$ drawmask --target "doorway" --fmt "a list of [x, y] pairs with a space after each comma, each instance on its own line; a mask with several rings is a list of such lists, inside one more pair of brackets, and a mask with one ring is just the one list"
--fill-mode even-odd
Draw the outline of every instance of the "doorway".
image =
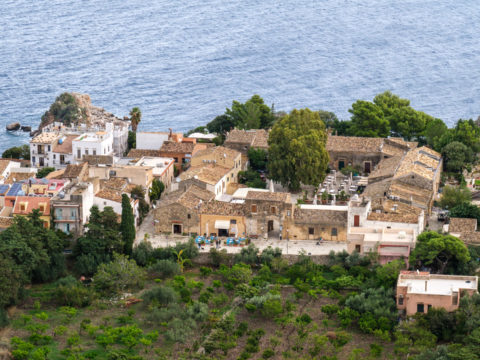
[[39, 166], [42, 167], [44, 166], [44, 158], [43, 157], [39, 157]]
[[273, 220], [269, 220], [267, 226], [267, 231], [270, 232], [274, 230], [274, 225]]
[[338, 165], [338, 169], [340, 170], [344, 168], [345, 166], [345, 161], [343, 160], [339, 160]]
[[365, 162], [364, 165], [364, 169], [365, 173], [370, 173], [371, 171], [371, 162]]
[[221, 237], [227, 237], [229, 236], [228, 229], [218, 229], [218, 235]]
[[354, 215], [354, 227], [359, 227], [360, 219], [359, 215]]
[[173, 224], [173, 233], [176, 234], [182, 234], [182, 225], [180, 224]]

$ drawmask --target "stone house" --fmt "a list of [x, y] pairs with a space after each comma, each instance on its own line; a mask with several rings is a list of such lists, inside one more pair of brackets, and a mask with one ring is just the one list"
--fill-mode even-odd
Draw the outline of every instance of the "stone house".
[[287, 226], [284, 232], [289, 240], [316, 240], [339, 241], [343, 242], [347, 240], [347, 231], [349, 207], [345, 206], [321, 205], [308, 205], [302, 204], [294, 208], [293, 217], [289, 218], [287, 222]]
[[397, 156], [401, 156], [418, 145], [414, 142], [407, 142], [400, 138], [378, 138], [356, 137], [338, 136], [329, 134], [326, 147], [329, 154], [330, 160], [329, 164], [332, 169], [340, 170], [345, 167], [350, 166], [357, 168], [362, 172], [367, 173], [371, 173], [375, 167], [379, 164], [382, 159]]
[[191, 159], [191, 166], [201, 166], [207, 164], [214, 164], [228, 168], [233, 169], [232, 176], [232, 181], [236, 182], [238, 177], [238, 173], [241, 169], [241, 153], [235, 150], [222, 146], [218, 146], [214, 147], [209, 147], [203, 150], [198, 151]]
[[255, 191], [249, 190], [245, 198], [244, 203], [246, 207], [247, 225], [247, 234], [265, 237], [272, 236], [278, 236], [284, 233], [284, 223], [293, 213], [293, 206], [290, 193], [276, 192]]
[[154, 211], [154, 225], [156, 233], [171, 234], [195, 233], [200, 234], [200, 209], [203, 204], [208, 202], [214, 198], [214, 194], [195, 185], [191, 185], [184, 191], [178, 191], [170, 193], [161, 199]]
[[211, 201], [201, 205], [200, 218], [200, 234], [213, 235], [221, 237], [233, 236], [234, 237], [243, 237], [248, 235], [246, 220], [246, 208], [244, 204], [232, 203], [217, 201]]
[[238, 173], [238, 168], [233, 167], [231, 168], [213, 163], [209, 163], [205, 164], [192, 166], [178, 177], [178, 182], [172, 184], [171, 191], [180, 190], [185, 190], [191, 185], [195, 185], [211, 192], [217, 197], [223, 195], [226, 191], [229, 185], [236, 182], [236, 177]]
[[449, 312], [455, 311], [459, 306], [461, 297], [467, 295], [472, 295], [477, 292], [478, 282], [478, 276], [472, 276], [446, 275], [432, 274], [425, 272], [420, 272], [402, 271], [399, 275], [397, 283], [396, 296], [397, 309], [409, 317], [418, 313], [428, 313], [429, 309], [434, 308], [442, 308]]
[[67, 179], [73, 182], [81, 182], [87, 179], [89, 174], [89, 170], [87, 161], [82, 163], [73, 165], [74, 164], [67, 165], [64, 172], [62, 176], [62, 178]]
[[173, 158], [175, 163], [175, 166], [179, 173], [185, 170], [189, 167], [191, 159], [198, 151], [203, 150], [207, 148], [207, 144], [199, 143], [197, 144], [195, 139], [184, 138], [181, 142], [172, 141], [170, 140], [163, 143], [159, 151], [159, 156]]
[[225, 143], [224, 141], [224, 146], [233, 149], [242, 153], [245, 158], [250, 148], [255, 148], [262, 149], [268, 151], [268, 138], [269, 134], [267, 130], [262, 129], [242, 130], [238, 129], [234, 129], [227, 133]]
[[477, 229], [477, 219], [471, 218], [450, 218], [450, 222], [447, 229], [450, 234], [459, 238], [463, 241], [468, 244], [480, 244], [480, 233]]

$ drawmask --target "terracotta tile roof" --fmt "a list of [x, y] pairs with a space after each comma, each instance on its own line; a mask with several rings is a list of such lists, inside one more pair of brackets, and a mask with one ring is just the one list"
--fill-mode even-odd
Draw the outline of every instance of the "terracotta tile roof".
[[8, 166], [10, 162], [10, 160], [2, 159], [0, 159], [0, 176], [3, 173]]
[[441, 155], [437, 153], [432, 150], [425, 147], [421, 147], [408, 152], [404, 157], [396, 173], [395, 177], [400, 177], [414, 173], [422, 177], [432, 180], [435, 176], [436, 171], [440, 164]]
[[62, 169], [58, 170], [51, 172], [44, 177], [47, 179], [58, 179], [63, 178], [63, 174], [65, 173], [65, 169]]
[[194, 178], [199, 180], [208, 184], [214, 185], [218, 183], [225, 175], [229, 173], [231, 169], [219, 165], [213, 164], [204, 164], [206, 165], [192, 166], [186, 171], [180, 174], [180, 178], [182, 181]]
[[373, 200], [379, 198], [383, 198], [388, 191], [389, 188], [391, 183], [391, 179], [386, 179], [388, 180], [384, 180], [373, 183], [369, 183], [367, 187], [365, 189], [362, 195]]
[[106, 188], [104, 188], [95, 194], [96, 198], [97, 197], [116, 202], [121, 203], [122, 199], [122, 193], [119, 191], [114, 190]]
[[408, 151], [398, 147], [390, 145], [391, 144], [384, 144], [382, 147], [382, 153], [389, 156], [400, 156], [406, 153]]
[[76, 178], [81, 175], [82, 172], [87, 170], [88, 168], [88, 164], [89, 163], [86, 162], [79, 164], [68, 164], [63, 175], [63, 178]]
[[59, 133], [51, 132], [43, 132], [38, 135], [34, 137], [31, 141], [31, 143], [50, 144], [54, 141], [58, 139], [61, 135]]
[[222, 146], [216, 146], [214, 147], [208, 147], [195, 153], [194, 157], [198, 157], [208, 155], [212, 155], [212, 158], [219, 156], [225, 157], [233, 160], [237, 158], [239, 156], [241, 156], [241, 153], [235, 150]]
[[380, 153], [381, 149], [384, 139], [380, 138], [357, 137], [337, 136], [333, 135], [329, 135], [327, 141], [327, 151], [340, 152], [357, 152], [361, 153], [370, 152], [375, 152]]
[[171, 141], [165, 141], [162, 145], [160, 149], [160, 153], [164, 154], [167, 153], [167, 154], [174, 153], [180, 153], [189, 154], [193, 153], [196, 145], [195, 143], [185, 142], [180, 143]]
[[10, 172], [10, 175], [5, 179], [4, 183], [7, 184], [13, 184], [14, 182], [18, 182], [29, 179], [31, 177], [35, 177], [35, 173], [31, 172], [30, 173], [22, 172]]
[[4, 228], [3, 229], [7, 228], [13, 224], [13, 217], [0, 217], [0, 228]]
[[203, 214], [215, 215], [228, 216], [245, 216], [246, 212], [245, 204], [230, 203], [218, 201], [214, 201], [216, 200], [202, 204], [200, 211]]
[[396, 201], [386, 200], [379, 203], [377, 200], [374, 204], [372, 201], [372, 212], [368, 215], [367, 220], [378, 221], [394, 222], [401, 223], [407, 223], [418, 224], [418, 218], [422, 211], [420, 208], [416, 207]]
[[72, 141], [78, 136], [76, 135], [67, 135], [63, 137], [63, 141], [60, 145], [58, 141], [53, 145], [53, 152], [58, 153], [68, 154], [72, 154]]
[[232, 129], [227, 135], [225, 142], [226, 145], [230, 144], [242, 144], [253, 147], [268, 149], [268, 138], [269, 134], [267, 130], [262, 129], [242, 130], [236, 129]]
[[186, 207], [186, 208], [193, 209], [201, 203], [208, 202], [214, 198], [214, 194], [211, 192], [201, 188], [195, 185], [192, 185], [184, 192], [179, 191], [170, 193], [166, 197], [162, 198], [160, 202], [159, 207], [167, 206], [173, 203], [178, 203]]
[[140, 158], [145, 156], [152, 157], [161, 157], [160, 152], [160, 150], [140, 149], [131, 149], [128, 154], [127, 157], [129, 158], [133, 158], [140, 159]]
[[[43, 197], [29, 196], [17, 196], [16, 199], [14, 208], [13, 213], [15, 215], [26, 215], [31, 213], [35, 209], [39, 209], [43, 204], [44, 210], [40, 215], [50, 215], [50, 198], [42, 196]], [[22, 206], [24, 206], [24, 210], [22, 210]]]
[[449, 232], [452, 233], [456, 233], [475, 232], [477, 228], [477, 219], [471, 218], [450, 218], [449, 228]]
[[300, 224], [329, 224], [342, 225], [346, 226], [348, 221], [348, 211], [341, 211], [318, 209], [302, 209], [298, 207], [294, 209], [294, 222]]
[[415, 203], [423, 205], [427, 208], [433, 194], [432, 190], [426, 189], [420, 187], [407, 184], [396, 181], [391, 184], [387, 195], [396, 196], [407, 201], [412, 201]]
[[390, 158], [385, 158], [380, 161], [374, 170], [369, 176], [369, 181], [378, 178], [382, 178], [393, 177], [400, 164], [403, 157], [402, 154], [398, 156], [394, 156]]
[[459, 238], [463, 241], [468, 244], [479, 244], [480, 242], [480, 232], [474, 231], [470, 232], [465, 232], [461, 233]]
[[283, 202], [287, 202], [290, 203], [290, 195], [289, 193], [277, 192], [270, 192], [248, 191], [246, 198], [246, 200], [267, 201]]
[[107, 165], [113, 165], [113, 156], [111, 155], [83, 155], [83, 160], [87, 162], [90, 165], [100, 165], [98, 164]]
[[107, 188], [112, 190], [123, 191], [129, 184], [127, 179], [126, 178], [116, 177], [111, 177], [110, 179], [106, 180], [102, 180], [101, 183], [102, 188]]

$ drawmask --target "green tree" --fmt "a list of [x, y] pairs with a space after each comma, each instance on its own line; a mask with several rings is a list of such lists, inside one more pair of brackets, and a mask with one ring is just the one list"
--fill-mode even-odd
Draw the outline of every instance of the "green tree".
[[87, 119], [87, 109], [79, 106], [77, 101], [75, 97], [70, 93], [65, 92], [61, 94], [56, 98], [54, 103], [50, 106], [49, 110], [45, 112], [41, 119], [41, 124], [44, 125], [51, 123], [55, 121], [60, 122], [68, 126], [72, 124], [77, 124]]
[[471, 163], [473, 161], [474, 155], [470, 148], [469, 148], [464, 144], [458, 141], [454, 141], [446, 145], [442, 150], [442, 154], [444, 158], [444, 166], [447, 171], [454, 172], [461, 172], [467, 163]]
[[327, 129], [328, 128], [335, 128], [335, 126], [339, 121], [335, 113], [327, 111], [321, 110], [319, 110], [318, 113], [320, 118], [324, 123]]
[[421, 234], [417, 237], [417, 244], [410, 256], [410, 263], [417, 267], [425, 266], [431, 268], [433, 273], [455, 273], [457, 268], [463, 266], [470, 261], [470, 255], [468, 249], [462, 241], [456, 237], [449, 235], [443, 235], [433, 231], [428, 231]]
[[424, 132], [426, 124], [425, 121], [425, 117], [414, 109], [410, 107], [404, 107], [395, 109], [392, 115], [388, 117], [389, 122], [393, 133], [406, 139], [410, 140], [415, 137], [417, 137]]
[[140, 108], [138, 107], [133, 107], [131, 111], [130, 112], [130, 118], [132, 130], [134, 132], [138, 131], [137, 130], [138, 125], [141, 121], [142, 114]]
[[458, 205], [457, 205], [451, 209], [449, 214], [450, 218], [472, 218], [477, 219], [477, 222], [480, 222], [480, 208], [477, 206], [468, 202], [464, 202]]
[[266, 183], [262, 180], [260, 174], [256, 171], [248, 170], [246, 171], [239, 171], [238, 175], [239, 183], [241, 184], [245, 184], [247, 187], [265, 189], [266, 187]]
[[153, 179], [151, 187], [149, 191], [149, 196], [151, 201], [154, 201], [159, 200], [165, 188], [165, 186], [162, 181], [161, 181], [157, 179]]
[[127, 142], [128, 150], [137, 148], [136, 147], [136, 133], [132, 131], [129, 131], [128, 133], [128, 137]]
[[105, 263], [100, 265], [97, 272], [94, 277], [94, 282], [95, 289], [104, 295], [108, 296], [122, 293], [128, 290], [135, 290], [140, 289], [143, 287], [146, 276], [146, 271], [137, 265], [134, 260], [130, 260], [124, 255], [114, 254], [113, 262]]
[[36, 175], [36, 178], [43, 178], [47, 176], [50, 173], [56, 170], [55, 169], [54, 167], [46, 167], [39, 170], [38, 171]]
[[260, 127], [260, 115], [261, 115], [259, 107], [255, 104], [251, 102], [248, 102], [244, 104], [234, 101], [232, 105], [232, 109], [227, 109], [226, 114], [233, 118], [237, 128], [244, 129], [256, 129]]
[[122, 210], [120, 228], [124, 244], [124, 250], [125, 254], [130, 255], [132, 254], [134, 239], [135, 241], [135, 220], [132, 208], [130, 203], [130, 199], [127, 194], [122, 194]]
[[410, 107], [410, 100], [401, 98], [399, 96], [394, 94], [390, 91], [386, 91], [382, 93], [375, 96], [372, 102], [379, 107], [387, 118], [395, 115], [395, 111], [399, 109], [404, 108]]
[[96, 271], [98, 266], [103, 263], [112, 261], [114, 252], [120, 253], [124, 251], [124, 246], [117, 219], [117, 215], [111, 207], [105, 207], [101, 213], [97, 206], [93, 206], [90, 211], [89, 223], [85, 225], [85, 231], [83, 236], [78, 239], [75, 245], [73, 253], [75, 260], [75, 268], [77, 272], [87, 275], [93, 275]]
[[469, 203], [471, 200], [471, 193], [469, 189], [465, 187], [451, 186], [445, 186], [442, 191], [442, 196], [439, 202], [440, 206], [445, 209], [452, 209], [457, 206], [464, 203]]
[[431, 121], [426, 125], [425, 134], [426, 141], [428, 145], [437, 151], [441, 151], [442, 150], [439, 146], [440, 139], [448, 132], [448, 128], [445, 124], [441, 119], [435, 119]]
[[299, 189], [301, 184], [318, 186], [322, 182], [325, 177], [329, 159], [328, 153], [326, 150], [326, 143], [327, 137], [324, 124], [320, 119], [319, 114], [308, 109], [302, 109], [300, 110], [294, 110], [287, 116], [275, 124], [270, 132], [268, 141], [269, 145], [269, 161], [268, 163], [269, 175], [273, 180], [279, 181], [282, 185], [287, 186], [291, 189]]
[[22, 159], [29, 160], [30, 160], [30, 150], [29, 145], [26, 144], [24, 145], [12, 147], [6, 150], [2, 153], [2, 158]]
[[206, 125], [209, 132], [218, 134], [224, 139], [227, 132], [234, 128], [236, 124], [235, 123], [234, 119], [230, 116], [226, 114], [224, 114], [216, 117]]
[[353, 136], [368, 137], [387, 137], [390, 133], [390, 125], [388, 121], [385, 117], [382, 109], [373, 103], [367, 101], [359, 100], [354, 103], [349, 111], [352, 114], [350, 131]]
[[267, 151], [257, 148], [250, 148], [248, 151], [248, 155], [250, 166], [252, 169], [257, 171], [260, 170], [266, 170], [267, 162]]
[[406, 267], [404, 260], [395, 260], [382, 266], [377, 267], [375, 271], [376, 278], [379, 286], [382, 286], [386, 288], [393, 288], [397, 282], [400, 271]]

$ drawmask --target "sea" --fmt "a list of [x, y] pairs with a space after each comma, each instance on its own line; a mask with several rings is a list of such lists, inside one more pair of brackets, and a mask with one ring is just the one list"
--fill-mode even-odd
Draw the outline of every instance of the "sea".
[[442, 119], [450, 126], [459, 118], [477, 118], [480, 114], [480, 0], [212, 0], [48, 0], [2, 0], [0, 15], [0, 150], [29, 141], [26, 133], [6, 134], [5, 125], [16, 121], [36, 128], [42, 115], [58, 95], [65, 91], [88, 93], [95, 104], [123, 118], [134, 105], [140, 107], [143, 115], [139, 130], [167, 130], [184, 131], [207, 123], [231, 105], [232, 100], [244, 101], [254, 94], [259, 94], [278, 111], [304, 107], [333, 111], [340, 119], [348, 119], [350, 105], [358, 99], [371, 100], [376, 94], [388, 90], [410, 100], [413, 107]]

